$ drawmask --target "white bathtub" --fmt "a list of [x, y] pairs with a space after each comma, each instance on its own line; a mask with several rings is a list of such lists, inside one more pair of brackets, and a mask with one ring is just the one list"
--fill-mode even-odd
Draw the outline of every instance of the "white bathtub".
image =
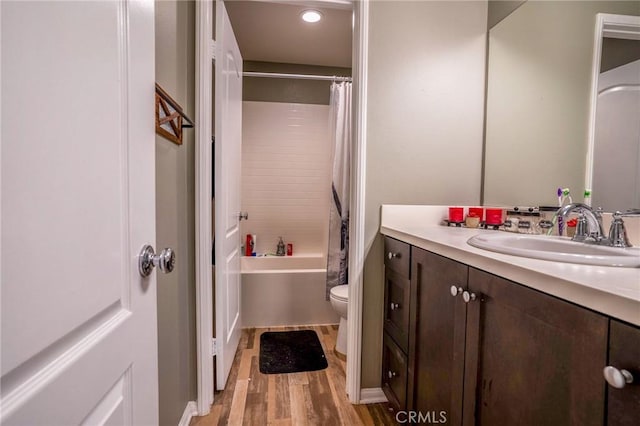
[[334, 324], [339, 323], [339, 317], [333, 310], [329, 301], [325, 301], [326, 269], [326, 257], [320, 255], [316, 256], [266, 257], [241, 257], [242, 284], [241, 295], [243, 327], [263, 327], [305, 325]]

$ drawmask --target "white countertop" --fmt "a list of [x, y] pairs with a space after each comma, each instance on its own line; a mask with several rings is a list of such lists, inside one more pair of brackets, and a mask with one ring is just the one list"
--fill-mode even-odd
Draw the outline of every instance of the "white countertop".
[[469, 238], [480, 233], [505, 232], [474, 229], [448, 227], [438, 225], [447, 213], [446, 206], [413, 206], [383, 205], [380, 232], [385, 235], [491, 273], [615, 318], [640, 326], [640, 268], [605, 267], [546, 261], [502, 254], [476, 248], [466, 243]]

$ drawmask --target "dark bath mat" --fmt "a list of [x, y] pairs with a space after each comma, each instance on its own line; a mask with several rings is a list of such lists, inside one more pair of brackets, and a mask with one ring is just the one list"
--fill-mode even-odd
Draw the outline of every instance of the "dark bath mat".
[[260, 338], [260, 351], [259, 364], [260, 372], [264, 374], [270, 374], [291, 373], [307, 371], [315, 371], [327, 368], [328, 364], [320, 342], [315, 331], [311, 330], [300, 330], [298, 331], [270, 332], [264, 332]]

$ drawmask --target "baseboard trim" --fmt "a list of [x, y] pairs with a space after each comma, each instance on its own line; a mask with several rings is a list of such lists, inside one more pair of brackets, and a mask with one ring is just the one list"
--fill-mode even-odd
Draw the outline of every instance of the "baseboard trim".
[[191, 419], [198, 414], [198, 410], [197, 405], [195, 401], [189, 401], [186, 406], [181, 418], [177, 426], [189, 426]]
[[381, 388], [362, 388], [360, 394], [360, 404], [370, 404], [387, 402], [388, 400]]

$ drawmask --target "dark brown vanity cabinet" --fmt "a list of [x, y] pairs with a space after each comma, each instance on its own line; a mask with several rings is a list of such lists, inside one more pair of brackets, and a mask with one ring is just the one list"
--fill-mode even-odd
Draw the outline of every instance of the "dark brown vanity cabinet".
[[385, 237], [385, 245], [384, 325], [382, 367], [382, 388], [388, 399], [399, 409], [405, 409], [406, 403], [408, 370], [407, 359], [407, 353], [409, 345], [410, 281], [410, 262], [411, 248], [409, 244], [391, 238]]
[[636, 382], [640, 379], [640, 329], [612, 320], [605, 316], [516, 283], [419, 248], [411, 247], [410, 313], [409, 320], [408, 349], [403, 353], [389, 336], [385, 323], [385, 348], [383, 354], [387, 364], [399, 369], [406, 355], [406, 375], [391, 371], [392, 376], [406, 382], [404, 405], [402, 399], [389, 399], [399, 408], [437, 415], [445, 411], [448, 425], [615, 425], [640, 424], [640, 385], [630, 384], [621, 390], [609, 387], [603, 377], [603, 368], [608, 365], [631, 372]]

